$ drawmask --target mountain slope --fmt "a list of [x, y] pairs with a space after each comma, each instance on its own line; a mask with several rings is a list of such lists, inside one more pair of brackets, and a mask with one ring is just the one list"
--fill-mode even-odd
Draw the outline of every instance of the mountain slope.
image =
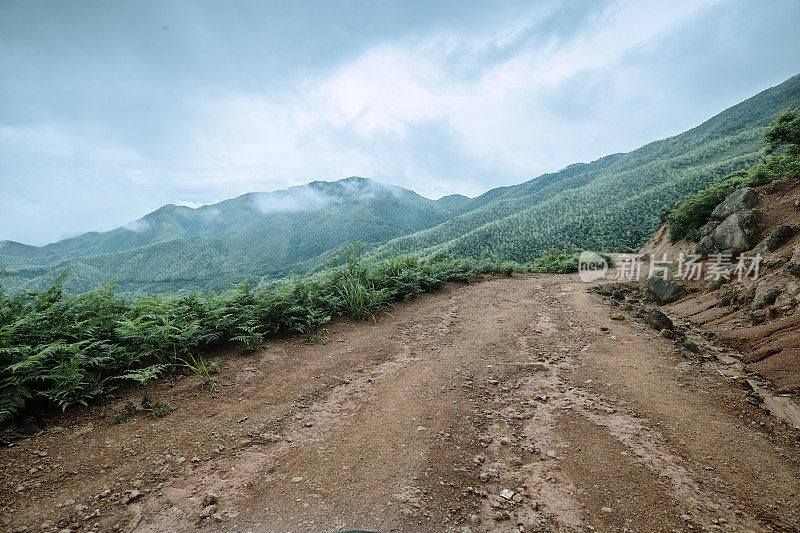
[[[300, 262], [313, 269], [321, 256], [349, 242], [358, 241], [375, 246], [396, 237], [426, 228], [446, 220], [449, 215], [433, 201], [402, 188], [386, 185], [362, 178], [348, 178], [334, 182], [318, 182], [273, 193], [251, 193], [216, 204], [195, 209], [171, 205], [165, 206], [128, 226], [105, 233], [90, 233], [40, 248], [14, 244], [5, 247], [17, 252], [16, 256], [1, 257], [3, 268], [15, 268], [5, 284], [12, 290], [29, 290], [44, 287], [66, 268], [72, 269], [65, 287], [71, 291], [84, 291], [116, 279], [121, 294], [164, 292], [179, 293], [226, 288], [250, 278], [254, 280], [285, 276]], [[19, 269], [24, 260], [29, 266]]]
[[394, 253], [411, 252], [432, 253], [443, 252], [472, 257], [528, 261], [550, 248], [576, 246], [594, 249], [623, 246], [641, 246], [657, 228], [662, 209], [682, 196], [706, 187], [720, 177], [734, 170], [747, 168], [762, 157], [763, 144], [762, 130], [777, 114], [789, 107], [800, 106], [800, 74], [719, 114], [697, 127], [674, 137], [651, 143], [630, 153], [608, 156], [589, 164], [572, 165], [554, 174], [548, 174], [517, 186], [496, 189], [458, 206], [456, 217], [438, 226], [390, 241], [380, 250]]
[[317, 182], [272, 193], [252, 193], [197, 209], [167, 205], [125, 227], [104, 233], [89, 233], [39, 248], [6, 241], [0, 243], [0, 268], [10, 269], [11, 279], [3, 283], [12, 291], [43, 288], [68, 266], [73, 271], [65, 287], [80, 292], [116, 279], [123, 294], [159, 292], [184, 293], [198, 290], [226, 288], [241, 281], [285, 276], [292, 270], [307, 271], [316, 267], [329, 252], [353, 241], [363, 241], [378, 253], [444, 253], [481, 259], [530, 261], [549, 249], [572, 247], [599, 249], [641, 246], [657, 228], [661, 211], [682, 196], [704, 188], [731, 171], [749, 168], [762, 157], [764, 127], [787, 107], [800, 107], [800, 74], [725, 111], [685, 133], [646, 145], [629, 153], [608, 155], [589, 164], [579, 163], [515, 186], [498, 188], [472, 199], [457, 194], [430, 201], [408, 190], [354, 177], [334, 182]]

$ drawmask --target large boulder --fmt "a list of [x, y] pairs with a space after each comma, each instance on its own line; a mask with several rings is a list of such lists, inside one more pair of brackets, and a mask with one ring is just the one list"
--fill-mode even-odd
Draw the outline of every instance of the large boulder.
[[758, 193], [754, 188], [746, 187], [732, 193], [715, 208], [711, 215], [711, 219], [723, 220], [731, 215], [740, 211], [752, 209], [756, 205], [758, 198]]
[[681, 287], [674, 283], [661, 277], [655, 276], [647, 278], [647, 285], [649, 290], [659, 302], [664, 303], [672, 302], [683, 296], [685, 292]]
[[759, 211], [753, 210], [744, 210], [732, 214], [720, 223], [709, 236], [703, 239], [698, 245], [698, 252], [703, 253], [725, 252], [736, 254], [749, 250], [757, 244], [764, 229], [763, 217]]

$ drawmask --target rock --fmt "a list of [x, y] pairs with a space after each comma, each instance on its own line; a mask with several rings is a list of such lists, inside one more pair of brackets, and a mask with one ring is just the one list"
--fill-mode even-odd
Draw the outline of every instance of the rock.
[[674, 283], [661, 277], [652, 276], [648, 278], [647, 283], [648, 289], [656, 298], [660, 303], [668, 303], [676, 300], [683, 296], [685, 292], [681, 287]]
[[623, 291], [619, 289], [618, 289], [614, 291], [613, 290], [612, 297], [613, 299], [618, 300], [625, 300], [625, 295]]
[[728, 217], [703, 241], [710, 240], [710, 245], [714, 252], [723, 252], [737, 254], [753, 248], [757, 243], [764, 228], [763, 217], [759, 211], [751, 210], [747, 210], [734, 213]]
[[786, 267], [787, 271], [792, 275], [798, 277], [800, 277], [800, 263], [790, 263], [786, 265]]
[[613, 314], [612, 314], [610, 318], [613, 320], [618, 321], [622, 321], [626, 320], [626, 317], [624, 315], [617, 313]]
[[661, 331], [661, 335], [666, 338], [672, 340], [676, 338], [675, 332], [669, 329], [662, 329]]
[[698, 347], [695, 343], [690, 340], [686, 339], [688, 340], [684, 340], [681, 344], [682, 347], [687, 350], [694, 353], [699, 353], [700, 351]]
[[291, 479], [292, 484], [293, 483], [299, 483], [303, 481], [303, 477], [299, 476], [296, 476]]
[[134, 489], [126, 496], [124, 500], [123, 500], [125, 504], [128, 504], [133, 503], [139, 500], [143, 495], [143, 493], [138, 490]]
[[724, 277], [721, 276], [708, 282], [706, 286], [706, 292], [713, 292], [720, 289], [720, 288], [729, 281]]
[[658, 309], [653, 309], [649, 314], [647, 318], [647, 323], [652, 327], [657, 330], [661, 330], [665, 329], [670, 330], [674, 330], [674, 324], [668, 316]]
[[763, 266], [771, 269], [783, 267], [782, 266], [787, 263], [787, 258], [780, 256], [774, 256], [768, 257], [763, 259], [762, 264]]
[[695, 254], [705, 257], [717, 252], [716, 246], [713, 243], [710, 235], [707, 235], [700, 240], [697, 244], [694, 251]]
[[745, 210], [752, 209], [757, 204], [758, 196], [758, 192], [754, 189], [749, 187], [745, 187], [734, 192], [729, 195], [714, 209], [711, 215], [711, 219], [723, 220], [735, 213]]
[[780, 290], [774, 287], [765, 288], [763, 291], [760, 285], [756, 291], [755, 298], [751, 306], [751, 311], [756, 311], [764, 308], [774, 303], [777, 298], [780, 294]]
[[707, 236], [719, 225], [720, 221], [718, 220], [709, 220], [709, 221], [703, 228], [701, 235], [703, 237]]
[[488, 468], [480, 473], [479, 478], [482, 482], [487, 482], [491, 480], [499, 479], [499, 471], [495, 468]]
[[674, 367], [678, 370], [684, 372], [688, 372], [693, 371], [695, 370], [695, 366], [688, 362], [682, 362]]
[[209, 517], [217, 513], [218, 509], [218, 505], [214, 504], [213, 504], [204, 508], [201, 514], [201, 517], [204, 518]]
[[208, 493], [204, 498], [202, 504], [204, 508], [217, 503], [218, 501], [218, 496], [214, 493]]
[[783, 245], [790, 239], [791, 239], [795, 232], [794, 228], [788, 225], [782, 225], [770, 233], [765, 242], [767, 250], [773, 251], [779, 248]]

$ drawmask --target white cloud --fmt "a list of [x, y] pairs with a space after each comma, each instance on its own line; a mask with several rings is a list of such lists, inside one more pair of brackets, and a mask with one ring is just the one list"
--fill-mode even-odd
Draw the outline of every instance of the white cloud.
[[214, 200], [207, 202], [198, 202], [186, 200], [176, 200], [172, 203], [177, 206], [188, 207], [192, 209], [197, 209], [204, 206], [209, 205], [220, 202], [220, 200], [216, 198]]
[[[625, 55], [648, 41], [658, 39], [713, 3], [683, 2], [618, 3], [607, 9], [591, 28], [569, 41], [545, 45], [523, 44], [517, 53], [497, 63], [484, 64], [477, 76], [459, 76], [459, 65], [471, 62], [480, 66], [484, 51], [509, 45], [536, 26], [542, 12], [488, 35], [437, 34], [412, 41], [390, 43], [371, 49], [323, 79], [304, 81], [294, 92], [276, 96], [238, 93], [203, 107], [213, 128], [201, 128], [193, 158], [200, 154], [200, 165], [243, 176], [255, 172], [253, 179], [291, 184], [295, 180], [360, 174], [389, 180], [403, 177], [386, 175], [387, 168], [396, 168], [419, 124], [436, 121], [447, 125], [449, 132], [459, 140], [463, 160], [480, 160], [499, 175], [520, 179], [573, 162], [574, 151], [559, 148], [558, 139], [590, 139], [598, 135], [587, 116], [579, 126], [550, 110], [540, 96], [555, 90], [579, 73], [612, 69]], [[401, 173], [419, 178], [447, 180], [447, 176], [436, 176], [413, 156]], [[475, 183], [458, 192], [479, 193], [483, 184]]]

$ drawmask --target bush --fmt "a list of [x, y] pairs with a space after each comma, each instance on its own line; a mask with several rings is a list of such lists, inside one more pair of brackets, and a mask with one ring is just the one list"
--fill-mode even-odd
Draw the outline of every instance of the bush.
[[[567, 250], [552, 250], [538, 257], [532, 264], [531, 271], [539, 273], [569, 273], [578, 271], [579, 257], [583, 250], [575, 248]], [[601, 253], [600, 255], [608, 262], [609, 266], [613, 266], [614, 262], [613, 257], [607, 254]]]

